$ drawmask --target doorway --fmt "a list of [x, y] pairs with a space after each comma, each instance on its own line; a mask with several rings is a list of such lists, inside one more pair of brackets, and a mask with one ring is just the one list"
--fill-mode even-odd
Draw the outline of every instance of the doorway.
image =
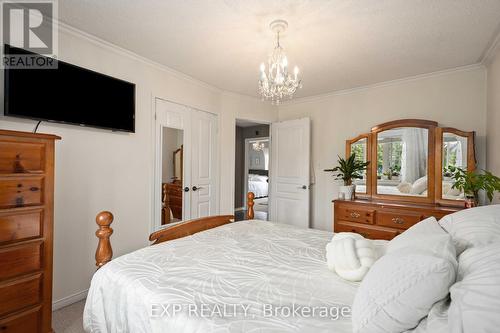
[[270, 147], [270, 136], [269, 138], [270, 125], [261, 123], [236, 119], [235, 162], [235, 216], [236, 220], [243, 220], [246, 215], [246, 193], [253, 192], [255, 196], [254, 204], [255, 219], [264, 220], [268, 220], [269, 206], [269, 188], [270, 180], [269, 176], [270, 156], [271, 152]]

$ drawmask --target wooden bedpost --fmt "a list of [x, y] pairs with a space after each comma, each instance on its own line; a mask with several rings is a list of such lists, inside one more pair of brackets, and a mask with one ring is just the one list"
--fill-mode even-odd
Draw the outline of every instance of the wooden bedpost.
[[247, 195], [247, 214], [246, 219], [250, 220], [253, 219], [254, 219], [254, 207], [253, 209], [254, 204], [254, 200], [255, 196], [253, 192], [248, 192]]
[[99, 227], [95, 234], [99, 239], [97, 249], [95, 254], [96, 264], [98, 269], [104, 265], [112, 259], [113, 254], [111, 245], [110, 241], [110, 237], [113, 232], [113, 230], [110, 226], [113, 221], [113, 214], [107, 211], [103, 211], [96, 215], [96, 222]]

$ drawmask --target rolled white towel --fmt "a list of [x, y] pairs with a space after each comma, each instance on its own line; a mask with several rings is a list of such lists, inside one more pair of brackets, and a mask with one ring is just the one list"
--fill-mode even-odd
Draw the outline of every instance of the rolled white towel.
[[361, 281], [376, 260], [376, 256], [372, 241], [364, 238], [360, 235], [355, 233], [339, 233], [334, 235], [331, 242], [326, 245], [326, 252], [327, 264], [330, 269], [335, 271], [341, 278], [351, 281]]

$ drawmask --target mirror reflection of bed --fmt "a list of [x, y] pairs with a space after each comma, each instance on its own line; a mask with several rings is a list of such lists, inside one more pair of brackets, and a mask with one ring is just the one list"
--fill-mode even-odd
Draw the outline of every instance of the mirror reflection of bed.
[[376, 158], [377, 162], [377, 194], [391, 195], [414, 196], [426, 197], [427, 195], [428, 146], [429, 130], [425, 128], [411, 127], [400, 127], [382, 131], [377, 134], [377, 154]]
[[182, 211], [183, 202], [182, 200], [183, 194], [182, 190], [183, 172], [183, 130], [164, 127], [162, 135], [162, 208], [161, 217], [162, 225], [177, 222], [183, 220]]
[[238, 221], [245, 219], [247, 208], [247, 193], [251, 192], [255, 195], [254, 206], [254, 218], [260, 220], [268, 220], [270, 183], [269, 176], [270, 152], [270, 124], [258, 123], [248, 120], [236, 119], [235, 136], [235, 164], [234, 211], [235, 219]]
[[267, 220], [269, 188], [269, 141], [268, 137], [263, 139], [249, 140], [247, 143], [247, 163], [248, 167], [247, 186], [247, 192], [253, 192], [255, 196], [254, 202], [255, 204], [254, 209], [256, 214], [256, 218]]

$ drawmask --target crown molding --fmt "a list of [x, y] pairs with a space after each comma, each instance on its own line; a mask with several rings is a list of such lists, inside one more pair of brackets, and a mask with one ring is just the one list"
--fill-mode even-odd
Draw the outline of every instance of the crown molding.
[[335, 96], [355, 93], [372, 89], [396, 85], [408, 82], [418, 81], [423, 79], [451, 74], [457, 72], [471, 71], [485, 68], [484, 64], [478, 63], [470, 65], [462, 66], [454, 68], [417, 75], [398, 79], [371, 84], [347, 89], [338, 90], [322, 94], [303, 97], [285, 101], [278, 107], [297, 104], [313, 102]]
[[[186, 81], [195, 85], [226, 96], [237, 96], [251, 99], [261, 101], [258, 97], [223, 89], [193, 77], [162, 64], [112, 43], [94, 35], [74, 27], [62, 21], [58, 21], [59, 32], [83, 39], [96, 45], [118, 54], [143, 63], [150, 66], [167, 73], [179, 79]], [[278, 109], [282, 106], [305, 103], [323, 99], [334, 96], [348, 94], [370, 89], [400, 84], [405, 82], [409, 82], [427, 78], [449, 74], [455, 72], [468, 71], [483, 68], [488, 64], [500, 48], [500, 28], [488, 49], [484, 53], [484, 55], [478, 63], [445, 70], [428, 73], [387, 81], [346, 89], [338, 90], [322, 94], [315, 95], [297, 98], [291, 100], [285, 101], [280, 105], [270, 107]]]
[[499, 25], [491, 41], [486, 48], [482, 55], [479, 62], [485, 66], [489, 65], [495, 56], [500, 50], [500, 25]]
[[196, 85], [218, 93], [224, 92], [224, 90], [206, 82], [199, 80], [188, 75], [164, 65], [124, 48], [103, 39], [94, 35], [81, 30], [61, 21], [57, 21], [59, 33], [64, 33], [79, 38], [81, 38], [98, 46], [106, 49], [118, 54], [143, 63], [165, 72], [175, 77], [189, 82]]

